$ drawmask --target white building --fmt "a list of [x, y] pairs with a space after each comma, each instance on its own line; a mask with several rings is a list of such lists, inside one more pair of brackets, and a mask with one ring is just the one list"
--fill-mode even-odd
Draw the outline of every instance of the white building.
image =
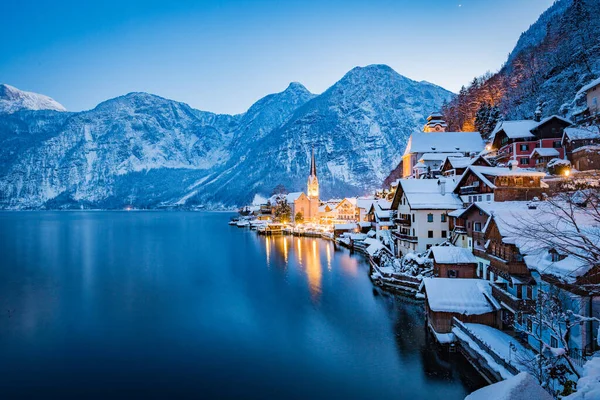
[[412, 252], [422, 253], [433, 245], [443, 243], [450, 237], [448, 212], [461, 208], [462, 203], [458, 196], [452, 193], [453, 187], [446, 188], [447, 181], [443, 179], [401, 179], [393, 199], [391, 209], [395, 211], [397, 228], [394, 234], [396, 241], [396, 248], [399, 256]]

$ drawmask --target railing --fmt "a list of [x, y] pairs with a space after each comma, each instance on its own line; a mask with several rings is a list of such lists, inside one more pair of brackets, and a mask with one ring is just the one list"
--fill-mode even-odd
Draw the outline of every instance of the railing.
[[529, 270], [525, 262], [521, 261], [507, 261], [492, 255], [488, 254], [486, 258], [490, 260], [491, 267], [504, 273], [509, 274], [525, 275], [529, 274]]
[[461, 321], [454, 317], [453, 320], [453, 326], [458, 329], [476, 343], [477, 345], [494, 359], [494, 361], [514, 375], [520, 374], [520, 371], [515, 367], [503, 358], [498, 355], [492, 348], [481, 340], [470, 331], [468, 329]]
[[577, 348], [570, 348], [567, 353], [568, 356], [571, 361], [577, 365], [581, 367], [584, 365], [587, 360], [588, 359], [585, 351]]
[[517, 312], [522, 312], [528, 314], [534, 312], [536, 304], [536, 300], [526, 299], [520, 299], [513, 295], [497, 284], [491, 284], [492, 288], [492, 296], [500, 302], [504, 303], [513, 310]]
[[460, 194], [462, 195], [479, 193], [479, 187], [477, 186], [465, 186], [460, 188]]
[[394, 219], [394, 222], [399, 225], [411, 227], [411, 222], [410, 218], [406, 218], [400, 217]]

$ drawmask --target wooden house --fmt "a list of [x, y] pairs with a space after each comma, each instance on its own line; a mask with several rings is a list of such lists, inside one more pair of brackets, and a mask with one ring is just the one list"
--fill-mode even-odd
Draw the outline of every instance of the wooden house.
[[425, 292], [426, 299], [425, 306], [429, 328], [441, 343], [448, 339], [444, 336], [451, 333], [453, 317], [467, 323], [477, 323], [487, 325], [495, 328], [499, 326], [499, 314], [500, 306], [491, 293], [491, 285], [487, 282], [477, 279], [424, 278], [422, 286]]
[[476, 278], [476, 272], [478, 264], [477, 260], [469, 248], [451, 246], [432, 246], [430, 256], [433, 260], [434, 274], [436, 277], [447, 278], [465, 278], [467, 279]]

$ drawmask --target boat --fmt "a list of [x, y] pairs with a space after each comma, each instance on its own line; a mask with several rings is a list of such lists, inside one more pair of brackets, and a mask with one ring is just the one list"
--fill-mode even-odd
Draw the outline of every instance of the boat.
[[250, 223], [248, 220], [239, 220], [236, 225], [238, 226], [236, 227], [242, 228], [249, 227]]

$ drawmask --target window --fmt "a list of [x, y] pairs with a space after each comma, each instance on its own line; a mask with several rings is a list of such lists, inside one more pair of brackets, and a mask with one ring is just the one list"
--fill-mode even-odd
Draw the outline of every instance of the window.
[[521, 144], [520, 146], [520, 150], [523, 151], [528, 151], [529, 149], [529, 145], [527, 144]]
[[491, 196], [489, 193], [487, 196], [486, 194], [486, 199], [487, 201], [491, 201]]
[[474, 231], [477, 232], [481, 232], [481, 222], [475, 222], [474, 225]]
[[414, 224], [415, 220], [415, 214], [412, 214], [412, 221]]
[[559, 141], [554, 141], [553, 143], [553, 147], [556, 148], [560, 148], [561, 146], [561, 142]]
[[526, 328], [528, 332], [532, 332], [532, 323], [531, 319], [527, 319], [527, 326]]
[[551, 337], [551, 341], [550, 339], [551, 344], [550, 342], [551, 347], [556, 348], [558, 348], [559, 344], [558, 343], [558, 339], [556, 337], [552, 336]]
[[441, 237], [443, 238], [447, 238], [447, 231], [443, 230], [441, 232]]
[[471, 203], [472, 201], [472, 196], [468, 196], [468, 202]]
[[448, 276], [448, 278], [458, 278], [459, 276], [459, 272], [456, 270], [448, 270], [447, 274]]
[[521, 177], [517, 177], [519, 178], [515, 178], [515, 184], [518, 186], [523, 186], [523, 178]]
[[533, 299], [533, 287], [531, 285], [527, 285], [529, 286], [526, 286], [526, 297], [529, 299]]
[[446, 214], [442, 214], [441, 217], [441, 222], [446, 222], [447, 220], [447, 216]]
[[529, 164], [529, 158], [527, 157], [523, 157], [521, 158], [520, 159], [520, 163], [523, 164]]
[[482, 195], [479, 195], [478, 197], [478, 201], [481, 202], [482, 200]]
[[428, 238], [433, 238], [434, 236], [434, 234], [432, 230], [429, 230], [428, 233]]
[[427, 222], [431, 223], [432, 221], [433, 223], [433, 213], [432, 215], [431, 213], [427, 215]]
[[426, 249], [430, 249], [432, 246], [432, 244], [427, 244], [426, 247]]

